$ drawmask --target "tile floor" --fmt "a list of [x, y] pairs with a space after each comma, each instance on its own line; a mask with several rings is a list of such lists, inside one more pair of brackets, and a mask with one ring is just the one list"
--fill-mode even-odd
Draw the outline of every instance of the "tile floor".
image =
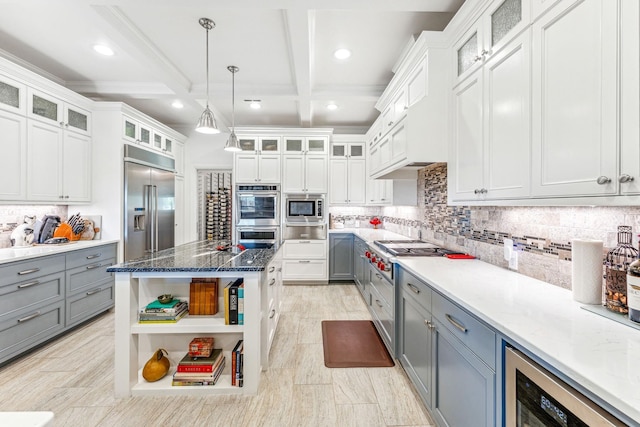
[[55, 413], [55, 427], [70, 426], [164, 426], [332, 426], [433, 426], [432, 422], [399, 364], [392, 368], [373, 368], [329, 369], [324, 366], [321, 329], [321, 321], [335, 319], [371, 319], [366, 307], [354, 285], [332, 284], [325, 286], [286, 286], [283, 293], [284, 305], [278, 331], [271, 351], [269, 369], [262, 374], [259, 395], [253, 396], [170, 397], [137, 397], [116, 399], [113, 393], [114, 313], [109, 313], [42, 348], [0, 369], [0, 411], [22, 411], [49, 410]]

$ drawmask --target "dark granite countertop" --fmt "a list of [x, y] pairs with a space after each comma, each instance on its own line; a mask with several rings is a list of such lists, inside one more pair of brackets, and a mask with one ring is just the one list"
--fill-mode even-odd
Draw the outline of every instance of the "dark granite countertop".
[[234, 271], [263, 271], [278, 249], [247, 249], [241, 252], [237, 248], [221, 251], [215, 249], [222, 242], [212, 241], [198, 241], [163, 250], [135, 260], [108, 267], [107, 272], [189, 272]]

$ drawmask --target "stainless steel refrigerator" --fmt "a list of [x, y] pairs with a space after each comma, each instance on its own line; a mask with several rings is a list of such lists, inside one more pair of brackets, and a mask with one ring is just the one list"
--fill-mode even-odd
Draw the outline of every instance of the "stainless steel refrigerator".
[[147, 254], [174, 246], [175, 218], [175, 160], [162, 155], [130, 145], [125, 145], [124, 164], [124, 260], [128, 261], [141, 257]]

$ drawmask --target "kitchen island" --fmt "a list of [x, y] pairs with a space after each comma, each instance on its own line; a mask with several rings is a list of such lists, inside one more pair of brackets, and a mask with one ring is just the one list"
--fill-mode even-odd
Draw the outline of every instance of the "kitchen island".
[[[178, 246], [154, 253], [133, 261], [112, 266], [107, 271], [115, 273], [115, 305], [116, 313], [115, 336], [115, 393], [118, 398], [132, 395], [239, 394], [257, 394], [260, 372], [268, 352], [268, 346], [265, 342], [267, 334], [262, 332], [269, 312], [276, 309], [266, 305], [269, 301], [265, 287], [269, 272], [267, 269], [278, 249], [217, 250], [218, 242], [201, 241]], [[188, 299], [191, 280], [195, 278], [218, 278], [219, 312], [214, 315], [186, 316], [175, 323], [147, 324], [138, 323], [138, 311], [162, 294], [172, 294], [175, 298]], [[227, 366], [219, 381], [214, 386], [171, 386], [171, 380], [177, 363], [186, 354], [191, 338], [210, 335], [215, 338], [215, 348], [223, 348]], [[227, 325], [224, 318], [223, 289], [227, 283], [238, 278], [244, 279], [244, 325]], [[142, 378], [141, 369], [158, 348], [167, 349], [171, 363], [169, 374], [159, 381], [150, 383]], [[244, 341], [244, 384], [242, 388], [231, 385], [230, 362], [231, 351], [240, 338]]]

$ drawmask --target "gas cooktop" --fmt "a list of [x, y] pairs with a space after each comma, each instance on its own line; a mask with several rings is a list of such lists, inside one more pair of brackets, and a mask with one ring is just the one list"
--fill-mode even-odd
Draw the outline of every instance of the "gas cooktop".
[[442, 256], [454, 253], [456, 252], [441, 248], [436, 245], [418, 240], [376, 240], [374, 243], [388, 253], [394, 256]]

